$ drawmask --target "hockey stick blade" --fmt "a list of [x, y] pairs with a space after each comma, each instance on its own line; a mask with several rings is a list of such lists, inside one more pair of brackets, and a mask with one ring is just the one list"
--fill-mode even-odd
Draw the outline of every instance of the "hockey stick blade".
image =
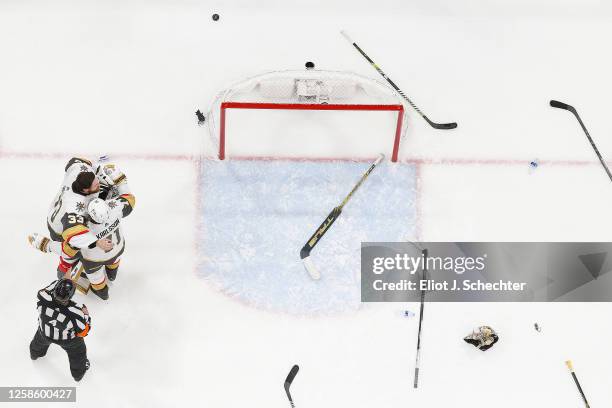
[[438, 129], [448, 130], [457, 128], [457, 124], [456, 122], [448, 123], [436, 123], [431, 121], [427, 116], [423, 115], [423, 117], [433, 128]]
[[306, 270], [310, 276], [313, 280], [319, 280], [321, 276], [320, 273], [313, 263], [310, 257], [306, 255], [302, 260], [304, 266]]
[[575, 108], [570, 105], [564, 103], [556, 100], [550, 100], [550, 106], [553, 107], [561, 109], [569, 110], [570, 111], [575, 112]]
[[298, 365], [294, 365], [291, 369], [284, 383], [285, 390], [288, 391], [290, 386], [292, 383], [299, 370], [299, 366]]
[[289, 390], [292, 383], [299, 370], [299, 366], [298, 365], [294, 365], [291, 369], [284, 383], [284, 388], [286, 392], [288, 398], [291, 405], [291, 407], [292, 407], [296, 406], [294, 404]]

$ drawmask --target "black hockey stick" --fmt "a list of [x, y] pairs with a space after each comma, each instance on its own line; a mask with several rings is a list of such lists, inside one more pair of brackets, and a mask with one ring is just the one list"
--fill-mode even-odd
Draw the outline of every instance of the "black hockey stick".
[[585, 404], [585, 408], [590, 408], [589, 404], [583, 391], [580, 384], [574, 371], [572, 362], [569, 360], [565, 362], [565, 363], [569, 369], [576, 385]]
[[294, 365], [291, 369], [284, 383], [284, 388], [292, 408], [295, 408], [295, 406], [290, 393], [290, 387], [293, 381], [299, 370], [299, 366], [298, 365]]
[[320, 274], [317, 269], [309, 258], [311, 250], [313, 249], [330, 227], [341, 214], [343, 208], [355, 192], [374, 169], [383, 159], [385, 155], [381, 154], [362, 176], [361, 178], [351, 191], [345, 198], [340, 205], [334, 208], [323, 222], [309, 239], [300, 251], [300, 257], [302, 260], [305, 268], [311, 277], [316, 280], [320, 278]]
[[612, 174], [595, 144], [581, 119], [576, 110], [573, 106], [554, 100], [550, 100], [550, 106], [557, 108], [563, 109], [569, 111], [574, 114], [587, 137], [599, 160], [610, 179], [612, 182]]
[[[424, 308], [425, 294], [425, 290], [421, 290], [420, 305], [420, 312], [418, 332], [417, 343], [416, 358], [414, 378], [414, 388], [418, 388], [419, 369], [420, 363], [420, 353], [421, 337], [422, 327]], [[422, 250], [423, 258], [422, 280], [427, 280], [427, 260], [428, 252], [427, 248]]]
[[377, 71], [409, 104], [421, 117], [429, 123], [429, 125], [437, 129], [453, 129], [457, 127], [457, 123], [436, 123], [431, 121], [404, 93], [378, 66], [348, 35], [345, 31], [341, 31], [341, 34], [346, 38], [348, 42], [352, 44], [355, 48]]

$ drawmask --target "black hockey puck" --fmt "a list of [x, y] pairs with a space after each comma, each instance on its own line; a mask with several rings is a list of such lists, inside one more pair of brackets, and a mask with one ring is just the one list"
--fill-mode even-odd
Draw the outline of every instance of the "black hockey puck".
[[214, 21], [218, 21], [219, 19], [219, 14], [216, 13], [212, 15], [213, 22]]
[[309, 61], [305, 63], [306, 70], [307, 69], [313, 69], [315, 68], [315, 64], [313, 62]]

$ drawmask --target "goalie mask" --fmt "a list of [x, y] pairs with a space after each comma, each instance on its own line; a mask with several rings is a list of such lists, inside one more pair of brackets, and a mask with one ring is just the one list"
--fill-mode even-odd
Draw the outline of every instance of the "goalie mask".
[[105, 223], [108, 219], [110, 215], [110, 208], [106, 202], [100, 198], [96, 198], [89, 203], [88, 208], [88, 212], [92, 220], [96, 223], [100, 224]]

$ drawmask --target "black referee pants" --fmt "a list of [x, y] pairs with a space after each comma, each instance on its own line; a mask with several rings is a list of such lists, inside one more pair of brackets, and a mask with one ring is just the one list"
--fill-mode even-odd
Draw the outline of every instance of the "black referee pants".
[[58, 341], [47, 338], [38, 328], [30, 344], [30, 354], [32, 359], [34, 359], [45, 356], [51, 343], [57, 344], [65, 350], [68, 356], [71, 374], [75, 380], [79, 381], [84, 375], [87, 368], [87, 352], [84, 339], [80, 337], [75, 337], [74, 339]]

